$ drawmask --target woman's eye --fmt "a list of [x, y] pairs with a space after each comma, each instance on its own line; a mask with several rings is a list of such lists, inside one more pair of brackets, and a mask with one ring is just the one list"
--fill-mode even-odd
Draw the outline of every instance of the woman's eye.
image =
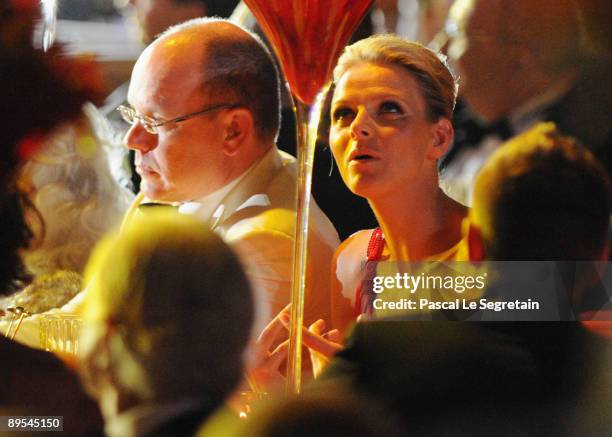
[[333, 111], [332, 118], [333, 122], [338, 122], [346, 119], [352, 116], [353, 112], [353, 111], [348, 108], [342, 107], [338, 108], [337, 108]]
[[382, 102], [379, 108], [379, 113], [382, 114], [403, 114], [403, 111], [404, 112], [399, 104], [395, 102], [391, 101], [384, 101], [386, 102]]

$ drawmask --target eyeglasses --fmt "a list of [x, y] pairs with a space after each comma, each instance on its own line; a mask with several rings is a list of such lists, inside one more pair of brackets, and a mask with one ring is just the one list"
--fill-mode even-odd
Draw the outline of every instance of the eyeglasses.
[[217, 104], [196, 112], [191, 113], [169, 120], [160, 120], [155, 118], [140, 114], [132, 107], [124, 105], [120, 105], [117, 109], [126, 123], [133, 125], [138, 121], [146, 131], [151, 134], [158, 134], [158, 127], [171, 123], [178, 123], [200, 115], [215, 111], [222, 109], [233, 109], [239, 107], [239, 104]]

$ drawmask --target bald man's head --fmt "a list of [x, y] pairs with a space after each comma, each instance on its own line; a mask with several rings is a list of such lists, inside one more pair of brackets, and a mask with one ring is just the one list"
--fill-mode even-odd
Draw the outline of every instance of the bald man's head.
[[[278, 70], [269, 51], [257, 36], [225, 20], [209, 18], [199, 18], [171, 27], [158, 38], [151, 46], [164, 46], [164, 51], [169, 54], [169, 62], [176, 63], [182, 62], [173, 52], [188, 52], [192, 54], [200, 53], [201, 57], [196, 56], [201, 67], [202, 75], [202, 92], [212, 100], [222, 99], [237, 102], [250, 110], [254, 118], [256, 128], [263, 141], [275, 141], [280, 123], [280, 82]], [[182, 45], [180, 49], [175, 48], [176, 43]]]
[[270, 54], [258, 40], [237, 26], [219, 19], [196, 19], [170, 29], [153, 42], [140, 56], [134, 68], [128, 94], [129, 107], [123, 108], [125, 117], [132, 125], [125, 138], [126, 145], [135, 151], [136, 168], [142, 179], [141, 189], [150, 198], [159, 201], [182, 202], [200, 198], [225, 186], [247, 170], [273, 146], [280, 120], [279, 89], [278, 74]]

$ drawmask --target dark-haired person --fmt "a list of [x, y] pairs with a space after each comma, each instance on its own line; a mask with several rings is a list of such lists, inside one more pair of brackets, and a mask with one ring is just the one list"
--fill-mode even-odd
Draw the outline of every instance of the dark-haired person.
[[[39, 149], [45, 136], [55, 127], [80, 115], [82, 104], [89, 100], [96, 102], [100, 91], [95, 87], [96, 71], [89, 63], [79, 64], [63, 55], [57, 46], [46, 54], [31, 45], [33, 28], [39, 5], [37, 1], [15, 2], [3, 2], [0, 6], [0, 98], [11, 109], [0, 121], [0, 220], [2, 227], [0, 234], [0, 295], [8, 295], [28, 280], [18, 253], [29, 246], [32, 234], [24, 217], [28, 203], [26, 197], [16, 185], [16, 175], [21, 163]], [[102, 428], [98, 409], [83, 393], [75, 376], [52, 354], [24, 347], [0, 334], [0, 372], [2, 376], [2, 386], [0, 392], [0, 415], [40, 415], [64, 417], [63, 430], [72, 435], [93, 435]]]
[[479, 173], [474, 189], [474, 205], [470, 212], [471, 222], [471, 259], [501, 260], [506, 261], [529, 260], [539, 261], [554, 260], [569, 260], [590, 261], [607, 259], [607, 239], [611, 208], [610, 183], [604, 170], [591, 153], [574, 138], [563, 136], [552, 123], [542, 123], [511, 140], [494, 153]]
[[[564, 296], [557, 296], [557, 309], [561, 318], [591, 318], [580, 313], [593, 313], [610, 309], [612, 296], [603, 290], [589, 289], [589, 279], [585, 270], [573, 266], [567, 271], [564, 261], [607, 261], [609, 253], [609, 233], [611, 192], [609, 178], [592, 153], [574, 138], [562, 135], [553, 123], [541, 123], [511, 140], [494, 153], [479, 173], [474, 188], [474, 204], [470, 214], [470, 228], [468, 235], [471, 260], [512, 261], [561, 261], [556, 266], [560, 277], [567, 283], [577, 283], [569, 289], [567, 305], [560, 300]], [[545, 293], [543, 283], [541, 292]]]

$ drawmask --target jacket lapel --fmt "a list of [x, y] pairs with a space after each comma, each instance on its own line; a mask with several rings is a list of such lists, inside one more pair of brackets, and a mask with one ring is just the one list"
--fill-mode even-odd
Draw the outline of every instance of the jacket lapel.
[[282, 159], [275, 145], [273, 149], [266, 154], [256, 165], [252, 167], [238, 184], [226, 195], [212, 215], [210, 222], [211, 230], [215, 230], [230, 218], [236, 212], [247, 207], [260, 206], [268, 206], [270, 202], [268, 197], [266, 191], [270, 183], [282, 167]]

